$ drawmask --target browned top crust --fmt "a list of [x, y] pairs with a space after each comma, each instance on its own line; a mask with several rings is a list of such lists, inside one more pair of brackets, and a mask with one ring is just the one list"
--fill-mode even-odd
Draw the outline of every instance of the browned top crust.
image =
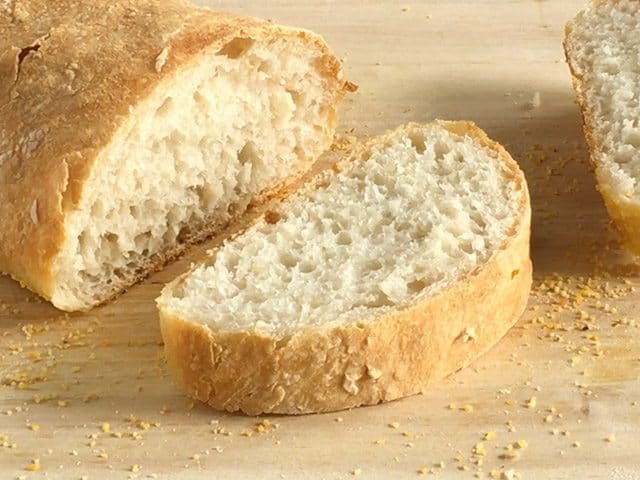
[[64, 240], [64, 213], [79, 204], [84, 183], [94, 166], [97, 153], [106, 146], [133, 107], [160, 84], [171, 79], [176, 70], [190, 63], [204, 50], [219, 51], [234, 38], [248, 37], [261, 40], [289, 37], [318, 49], [320, 60], [317, 68], [327, 77], [335, 77], [341, 69], [339, 63], [330, 53], [321, 38], [311, 33], [277, 26], [261, 20], [197, 8], [182, 0], [12, 0], [0, 8], [0, 224], [0, 270], [10, 274], [46, 297], [50, 297], [53, 286], [50, 267]]

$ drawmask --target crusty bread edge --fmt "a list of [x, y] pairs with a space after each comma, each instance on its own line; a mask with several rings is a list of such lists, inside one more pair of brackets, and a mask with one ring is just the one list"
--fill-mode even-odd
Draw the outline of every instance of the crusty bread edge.
[[[520, 317], [527, 304], [532, 278], [532, 268], [529, 256], [530, 220], [531, 213], [527, 187], [522, 172], [506, 151], [473, 124], [465, 122], [437, 122], [458, 135], [468, 135], [503, 161], [522, 190], [520, 215], [506, 244], [483, 266], [431, 297], [426, 297], [405, 309], [392, 312], [372, 321], [305, 330], [282, 340], [257, 332], [213, 332], [206, 326], [186, 321], [164, 309], [162, 298], [158, 299], [160, 322], [168, 366], [189, 395], [221, 410], [240, 411], [252, 415], [264, 413], [295, 414], [332, 411], [393, 400], [420, 392], [431, 383], [464, 367], [496, 343]], [[185, 277], [180, 277], [165, 288], [170, 289]], [[374, 143], [383, 143], [386, 137], [380, 137]], [[420, 126], [411, 124], [401, 128], [408, 129]]]
[[[640, 256], [640, 204], [617, 194], [603, 177], [599, 158], [602, 154], [601, 149], [589, 120], [594, 118], [585, 98], [582, 78], [577, 72], [573, 65], [569, 43], [569, 39], [572, 29], [572, 20], [565, 25], [565, 35], [563, 46], [566, 62], [569, 67], [577, 103], [580, 109], [584, 134], [590, 153], [590, 160], [596, 178], [597, 188], [601, 195], [609, 215], [624, 247], [628, 252], [636, 256]], [[607, 0], [591, 1], [591, 5], [597, 5]]]

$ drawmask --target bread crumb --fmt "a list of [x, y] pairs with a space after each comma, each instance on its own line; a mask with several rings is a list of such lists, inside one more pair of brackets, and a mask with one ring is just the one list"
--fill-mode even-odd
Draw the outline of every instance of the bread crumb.
[[161, 52], [160, 52], [156, 58], [155, 63], [155, 69], [157, 73], [160, 73], [165, 65], [169, 55], [170, 48], [168, 47], [164, 47]]
[[505, 480], [515, 480], [520, 478], [520, 474], [514, 470], [513, 469], [509, 469], [509, 470], [504, 471], [502, 475]]
[[477, 456], [482, 457], [486, 456], [487, 453], [482, 442], [478, 442], [472, 449], [472, 453]]
[[526, 449], [528, 446], [528, 442], [525, 440], [518, 440], [513, 444], [514, 448], [521, 449]]

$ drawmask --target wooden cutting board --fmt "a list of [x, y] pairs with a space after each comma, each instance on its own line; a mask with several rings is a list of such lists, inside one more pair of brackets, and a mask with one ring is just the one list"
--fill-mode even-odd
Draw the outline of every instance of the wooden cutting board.
[[[563, 24], [583, 6], [580, 0], [438, 0], [417, 2], [299, 1], [252, 2], [200, 0], [215, 8], [266, 17], [279, 22], [304, 26], [322, 33], [345, 61], [349, 78], [361, 87], [344, 105], [340, 132], [367, 136], [409, 120], [472, 119], [507, 147], [525, 171], [529, 181], [534, 211], [532, 255], [535, 267], [535, 289], [527, 314], [502, 342], [470, 368], [415, 397], [385, 405], [326, 415], [256, 419], [217, 413], [186, 399], [165, 372], [153, 299], [164, 284], [199, 256], [201, 249], [133, 289], [112, 304], [83, 315], [63, 315], [4, 277], [0, 284], [0, 436], [0, 478], [98, 478], [333, 479], [358, 477], [372, 479], [431, 477], [445, 479], [484, 478], [563, 479], [640, 479], [640, 331], [636, 324], [640, 302], [639, 270], [620, 252], [592, 178], [561, 45]], [[37, 457], [39, 471], [25, 471]]]

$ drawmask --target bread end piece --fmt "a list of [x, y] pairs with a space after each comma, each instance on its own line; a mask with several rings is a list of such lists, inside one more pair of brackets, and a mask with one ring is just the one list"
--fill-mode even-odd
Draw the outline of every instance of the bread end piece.
[[[421, 392], [432, 383], [466, 366], [498, 341], [520, 317], [526, 307], [532, 281], [532, 268], [529, 256], [530, 224], [530, 207], [524, 178], [517, 165], [500, 145], [492, 141], [471, 122], [437, 122], [440, 126], [458, 135], [472, 137], [477, 144], [489, 150], [504, 162], [514, 179], [524, 190], [519, 216], [506, 244], [486, 263], [464, 278], [432, 296], [427, 296], [407, 308], [393, 311], [374, 320], [304, 330], [284, 338], [275, 338], [256, 331], [218, 332], [202, 324], [187, 321], [163, 309], [162, 296], [158, 301], [161, 328], [169, 367], [189, 395], [220, 410], [241, 411], [252, 416], [264, 413], [283, 414], [300, 414], [332, 411], [390, 401]], [[386, 142], [395, 132], [366, 143], [364, 149]], [[415, 123], [401, 128], [408, 132], [420, 127]], [[178, 277], [167, 289], [183, 280]]]
[[597, 117], [591, 108], [587, 100], [586, 85], [580, 70], [578, 54], [572, 37], [577, 22], [582, 22], [595, 10], [613, 3], [609, 0], [591, 0], [587, 9], [578, 13], [576, 17], [566, 24], [563, 45], [566, 62], [569, 68], [576, 97], [576, 102], [580, 109], [584, 134], [590, 153], [590, 162], [596, 178], [597, 188], [601, 195], [608, 213], [618, 234], [622, 246], [632, 255], [640, 258], [640, 202], [626, 195], [612, 183], [609, 169], [603, 161], [606, 156], [600, 141], [599, 143], [594, 123]]
[[0, 269], [65, 311], [86, 310], [107, 301], [233, 220], [251, 203], [257, 203], [301, 175], [332, 142], [339, 102], [352, 85], [343, 79], [341, 65], [322, 38], [312, 32], [275, 25], [271, 22], [198, 8], [182, 0], [133, 0], [129, 2], [57, 0], [35, 0], [22, 3], [21, 14], [0, 22], [0, 156]]

